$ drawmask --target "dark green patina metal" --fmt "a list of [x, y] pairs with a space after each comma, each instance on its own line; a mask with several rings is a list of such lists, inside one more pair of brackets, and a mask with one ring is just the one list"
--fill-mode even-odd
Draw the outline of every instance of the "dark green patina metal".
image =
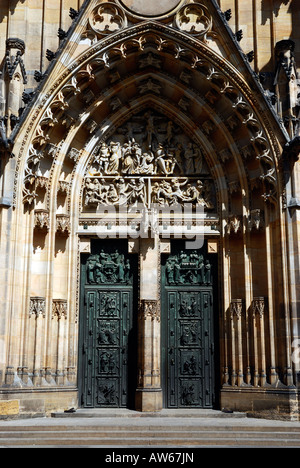
[[80, 319], [81, 343], [79, 356], [81, 373], [80, 380], [81, 403], [82, 407], [133, 407], [136, 384], [136, 343], [137, 295], [135, 289], [137, 281], [135, 256], [128, 254], [127, 242], [113, 242], [95, 241], [92, 245], [92, 254], [82, 256], [81, 275], [81, 315]]
[[[114, 407], [125, 407], [134, 408], [134, 400], [137, 383], [137, 334], [138, 280], [137, 257], [128, 253], [127, 241], [96, 241], [92, 242], [92, 254], [82, 255], [81, 272], [80, 342], [79, 351], [79, 389], [81, 397], [81, 406], [89, 408]], [[206, 246], [196, 251], [184, 249], [185, 242], [173, 241], [171, 254], [162, 256], [162, 288], [161, 292], [162, 322], [162, 384], [164, 392], [164, 406], [171, 408], [214, 408], [215, 378], [214, 322], [215, 306], [217, 301], [216, 266], [216, 256], [207, 254]]]
[[185, 250], [182, 243], [174, 241], [172, 245], [172, 251], [170, 255], [163, 255], [162, 266], [162, 315], [163, 331], [162, 335], [163, 367], [163, 380], [165, 388], [165, 406], [171, 408], [191, 407], [204, 408], [212, 408], [214, 404], [214, 322], [213, 288], [214, 263], [207, 253], [206, 247], [199, 250]]

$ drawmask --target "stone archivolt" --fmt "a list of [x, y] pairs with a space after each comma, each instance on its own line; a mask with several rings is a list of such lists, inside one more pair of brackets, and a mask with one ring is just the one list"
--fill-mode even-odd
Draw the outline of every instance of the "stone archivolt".
[[[120, 47], [113, 47], [113, 57], [114, 63], [112, 72], [116, 75], [116, 59], [128, 59], [132, 53], [142, 52], [146, 54], [141, 56], [140, 67], [147, 73], [153, 67], [158, 68], [160, 64], [159, 55], [153, 54], [153, 47], [158, 51], [167, 54], [175, 55], [175, 59], [182, 59], [186, 63], [190, 62], [191, 70], [197, 70], [197, 75], [204, 77], [212, 85], [214, 98], [219, 102], [221, 98], [226, 98], [227, 103], [232, 106], [232, 110], [236, 112], [235, 125], [229, 129], [235, 133], [245, 125], [249, 132], [250, 145], [259, 160], [259, 170], [265, 190], [262, 195], [266, 201], [276, 201], [277, 185], [274, 167], [275, 163], [271, 156], [266, 130], [261, 130], [261, 125], [253, 110], [251, 102], [241, 96], [236, 84], [227, 84], [233, 79], [226, 76], [227, 68], [229, 73], [229, 63], [223, 62], [221, 71], [207, 61], [213, 59], [211, 52], [205, 51], [206, 59], [195, 55], [192, 51], [170, 39], [164, 40], [157, 34], [148, 32], [137, 38], [133, 38], [122, 43]], [[53, 110], [53, 103], [62, 100], [62, 106], [59, 111], [64, 107], [64, 114], [60, 118], [60, 124], [65, 122], [68, 133], [73, 133], [72, 126], [75, 120], [67, 111], [75, 96], [81, 96], [90, 81], [95, 87], [96, 77], [105, 67], [112, 69], [110, 62], [111, 52], [99, 53], [97, 58], [92, 58], [87, 66], [78, 71], [73, 75], [69, 84], [65, 84], [50, 105]], [[54, 109], [54, 114], [47, 109], [38, 126], [33, 141], [33, 147], [37, 155], [33, 160], [38, 162], [42, 149], [49, 140], [49, 131], [53, 132], [58, 124]], [[156, 94], [156, 87], [161, 96], [168, 93], [168, 89], [173, 80], [166, 72], [161, 69], [156, 77], [156, 84], [150, 77], [144, 81], [138, 80], [143, 85], [138, 87], [137, 91], [148, 98], [148, 94]], [[100, 113], [101, 108], [106, 102], [102, 100], [93, 104], [89, 101], [88, 109], [81, 114], [81, 120], [93, 139], [95, 132], [99, 135], [99, 124], [95, 112]], [[199, 91], [190, 86], [187, 91], [184, 77], [189, 74], [186, 65], [181, 74], [183, 80], [181, 86], [179, 81], [173, 82], [180, 92], [186, 94], [194, 93], [193, 98], [201, 100]], [[220, 123], [210, 122], [208, 129], [208, 121], [201, 119], [199, 126], [205, 136], [210, 137], [220, 130]], [[107, 94], [112, 101], [118, 99], [118, 106], [111, 108], [113, 112], [117, 111], [121, 116], [124, 110], [123, 102], [125, 102], [123, 96], [117, 97], [115, 93], [115, 87], [111, 86]], [[34, 188], [26, 176], [25, 180], [24, 201], [34, 201]], [[142, 174], [151, 170], [151, 152], [144, 161], [145, 166]], [[211, 108], [210, 98], [203, 99], [208, 113]], [[132, 86], [133, 81], [129, 79], [128, 84], [123, 77], [124, 88]], [[183, 95], [177, 102], [193, 102]], [[100, 94], [89, 90], [90, 99]], [[224, 152], [226, 148], [213, 148], [213, 151]], [[134, 106], [134, 100], [127, 95], [127, 100]], [[91, 119], [91, 112], [94, 112], [95, 118]], [[76, 92], [69, 95], [71, 88]], [[72, 151], [80, 151], [75, 146]], [[89, 119], [85, 119], [85, 114], [89, 115]], [[183, 111], [188, 108], [180, 106]], [[160, 76], [164, 81], [157, 80]], [[147, 53], [147, 42], [149, 49], [149, 53]], [[176, 100], [172, 105], [176, 107]], [[242, 151], [237, 147], [235, 151]], [[80, 129], [76, 123], [76, 129]], [[106, 173], [111, 170], [107, 168]], [[118, 71], [117, 76], [121, 77]], [[189, 75], [192, 80], [193, 75]], [[219, 121], [219, 117], [214, 117]]]

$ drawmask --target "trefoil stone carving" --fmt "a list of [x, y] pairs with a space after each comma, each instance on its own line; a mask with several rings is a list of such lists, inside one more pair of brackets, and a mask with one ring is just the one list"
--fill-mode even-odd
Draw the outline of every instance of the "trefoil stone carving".
[[93, 30], [99, 35], [106, 35], [114, 33], [126, 27], [127, 23], [126, 17], [123, 11], [116, 4], [111, 2], [107, 2], [97, 6], [93, 11], [89, 20], [90, 25]]
[[175, 23], [177, 28], [187, 33], [198, 36], [205, 39], [207, 33], [211, 30], [212, 26], [212, 19], [207, 9], [204, 5], [198, 4], [190, 4], [185, 6], [176, 14], [175, 19]]

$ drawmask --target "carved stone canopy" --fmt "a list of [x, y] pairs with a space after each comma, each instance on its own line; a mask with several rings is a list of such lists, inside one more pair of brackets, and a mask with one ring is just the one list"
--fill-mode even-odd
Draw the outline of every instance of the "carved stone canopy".
[[25, 44], [23, 40], [16, 38], [8, 38], [6, 41], [6, 47], [5, 68], [4, 66], [5, 74], [9, 77], [10, 81], [13, 77], [18, 67], [20, 67], [20, 71], [23, 79], [23, 83], [27, 85], [27, 77], [24, 64], [22, 57], [25, 52]]
[[6, 50], [16, 49], [19, 50], [20, 54], [20, 55], [24, 55], [25, 51], [25, 42], [22, 40], [18, 38], [8, 38], [6, 41]]

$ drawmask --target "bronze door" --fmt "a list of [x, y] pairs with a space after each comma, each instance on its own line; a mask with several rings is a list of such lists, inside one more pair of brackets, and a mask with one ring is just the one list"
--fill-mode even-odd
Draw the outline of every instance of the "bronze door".
[[81, 298], [82, 309], [81, 320], [81, 342], [80, 351], [81, 373], [80, 377], [81, 387], [81, 407], [133, 407], [136, 384], [136, 297], [134, 293], [136, 274], [135, 256], [129, 255], [126, 243], [120, 244], [110, 242], [106, 243], [94, 243], [91, 256], [84, 256], [82, 261]]
[[163, 256], [162, 275], [162, 309], [163, 331], [162, 335], [163, 365], [163, 377], [165, 400], [165, 407], [172, 408], [190, 407], [205, 408], [212, 408], [214, 404], [214, 330], [213, 281], [212, 264], [205, 250], [189, 251], [177, 249], [174, 242], [171, 255]]

